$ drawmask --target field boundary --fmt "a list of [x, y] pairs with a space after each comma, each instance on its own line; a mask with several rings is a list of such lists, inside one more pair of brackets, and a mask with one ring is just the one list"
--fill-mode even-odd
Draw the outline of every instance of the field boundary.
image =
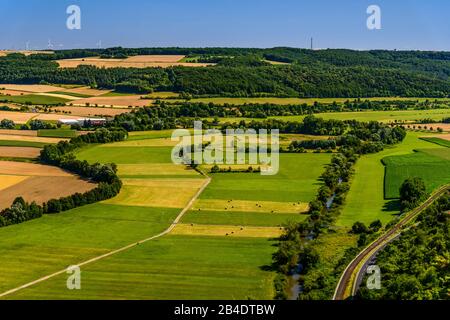
[[[197, 199], [206, 188], [211, 181], [211, 177], [207, 177], [207, 178], [201, 187], [188, 203], [178, 215], [168, 228], [162, 232], [158, 234], [142, 240], [138, 241], [96, 257], [90, 259], [80, 263], [75, 266], [81, 267], [108, 257], [113, 255], [127, 250], [149, 241], [159, 238], [165, 235], [170, 233], [179, 222], [184, 215], [192, 206]], [[67, 272], [67, 268], [51, 274], [30, 282], [18, 287], [11, 289], [0, 294], [0, 298], [1, 298], [37, 284], [45, 281], [62, 274]]]

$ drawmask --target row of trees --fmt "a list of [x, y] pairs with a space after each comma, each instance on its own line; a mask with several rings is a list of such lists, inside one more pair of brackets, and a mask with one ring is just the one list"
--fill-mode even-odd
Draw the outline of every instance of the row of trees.
[[[276, 298], [281, 299], [286, 298], [286, 276], [300, 265], [303, 276], [303, 289], [298, 299], [328, 299], [333, 289], [330, 285], [329, 277], [337, 277], [346, 260], [351, 258], [356, 249], [352, 248], [345, 255], [342, 261], [338, 261], [336, 269], [329, 274], [318, 272], [315, 268], [320, 261], [320, 257], [310, 242], [324, 232], [328, 232], [344, 203], [346, 195], [350, 187], [349, 182], [353, 172], [353, 167], [360, 155], [370, 151], [376, 152], [380, 150], [371, 150], [366, 147], [377, 144], [382, 149], [385, 144], [393, 144], [401, 142], [406, 136], [405, 131], [399, 127], [392, 128], [379, 123], [361, 123], [354, 121], [347, 121], [343, 135], [331, 141], [335, 141], [336, 145], [340, 146], [339, 153], [333, 156], [331, 162], [321, 177], [323, 184], [318, 191], [316, 199], [309, 204], [309, 217], [305, 222], [288, 224], [284, 233], [280, 240], [279, 247], [273, 258], [274, 265], [279, 273], [275, 281]], [[360, 234], [359, 245], [365, 245], [368, 234], [376, 232], [382, 227], [380, 221], [375, 221], [367, 228], [359, 224], [354, 226], [355, 233]], [[320, 143], [328, 144], [330, 140], [321, 140], [325, 142], [305, 142], [303, 147]], [[299, 146], [302, 142], [296, 142], [292, 147]]]
[[77, 148], [90, 143], [104, 143], [124, 140], [128, 134], [124, 130], [110, 131], [106, 129], [100, 129], [95, 132], [73, 138], [69, 141], [62, 141], [55, 145], [47, 145], [41, 152], [40, 161], [46, 164], [55, 165], [79, 175], [84, 178], [92, 181], [98, 183], [97, 187], [89, 191], [82, 193], [76, 193], [67, 197], [63, 197], [58, 199], [52, 199], [41, 205], [37, 205], [34, 201], [30, 204], [25, 202], [23, 198], [17, 198], [9, 208], [5, 209], [0, 212], [0, 227], [19, 223], [40, 217], [44, 214], [52, 214], [111, 198], [118, 194], [121, 188], [122, 183], [116, 173], [117, 169], [116, 164], [90, 164], [86, 161], [77, 160], [72, 153]]
[[[325, 184], [319, 190], [316, 199], [309, 204], [309, 216], [304, 222], [298, 223], [288, 223], [285, 227], [285, 232], [280, 238], [278, 249], [273, 256], [273, 266], [278, 272], [275, 282], [276, 296], [277, 299], [286, 299], [286, 293], [287, 275], [297, 269], [300, 263], [302, 274], [308, 274], [320, 262], [320, 258], [314, 247], [308, 244], [306, 239], [311, 240], [315, 239], [329, 228], [339, 212], [339, 208], [344, 202], [345, 196], [349, 189], [349, 180], [353, 172], [353, 167], [357, 160], [358, 156], [352, 149], [343, 149], [340, 153], [333, 156], [331, 163], [327, 167], [321, 178]], [[303, 299], [311, 298], [312, 293], [308, 290], [308, 286], [304, 286], [300, 298]], [[326, 294], [320, 298], [325, 299]], [[316, 279], [309, 279], [314, 282]]]
[[230, 104], [226, 103], [222, 105], [213, 103], [193, 102], [190, 101], [182, 103], [177, 102], [157, 101], [157, 105], [164, 107], [170, 106], [179, 117], [235, 117], [258, 118], [265, 118], [273, 116], [282, 116], [305, 115], [317, 113], [336, 112], [348, 112], [372, 110], [374, 111], [403, 110], [413, 109], [417, 110], [428, 109], [448, 108], [448, 105], [434, 100], [421, 102], [412, 100], [404, 101], [375, 101], [356, 99], [343, 102], [335, 102], [329, 103], [315, 101], [312, 106], [305, 103], [283, 105], [268, 103], [248, 103], [241, 105]]

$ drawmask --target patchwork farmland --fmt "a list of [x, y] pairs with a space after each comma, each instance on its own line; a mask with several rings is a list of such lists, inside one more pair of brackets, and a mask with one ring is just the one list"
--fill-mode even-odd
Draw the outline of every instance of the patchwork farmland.
[[[270, 263], [275, 241], [282, 231], [281, 226], [287, 220], [300, 221], [306, 217], [307, 204], [314, 195], [314, 190], [321, 185], [317, 178], [330, 158], [327, 154], [307, 154], [303, 155], [281, 155], [282, 169], [278, 175], [266, 179], [258, 174], [212, 174], [212, 181], [175, 228], [167, 235], [88, 265], [84, 266], [83, 298], [107, 297], [112, 299], [128, 297], [147, 298], [244, 298], [248, 297], [270, 299], [273, 295], [272, 283], [274, 274], [260, 269]], [[10, 252], [4, 257], [6, 265], [17, 254], [25, 255], [37, 245], [32, 244], [39, 238], [41, 243], [53, 243], [64, 234], [58, 228], [65, 222], [64, 233], [68, 234], [63, 243], [70, 243], [70, 238], [77, 243], [77, 249], [71, 252], [66, 261], [55, 261], [44, 266], [39, 260], [57, 248], [39, 249], [42, 256], [30, 257], [36, 266], [28, 275], [20, 275], [22, 282], [32, 281], [39, 274], [51, 273], [70, 263], [77, 263], [127, 244], [143, 239], [164, 230], [200, 188], [206, 178], [194, 171], [172, 164], [170, 160], [171, 140], [158, 136], [165, 133], [150, 132], [132, 136], [127, 142], [91, 147], [80, 151], [77, 156], [82, 160], [107, 162], [113, 160], [118, 164], [119, 174], [123, 179], [124, 187], [118, 197], [101, 203], [72, 210], [60, 215], [45, 218], [0, 230], [5, 244], [16, 236], [14, 228], [29, 228], [37, 231], [43, 227], [50, 231], [47, 237], [38, 231], [32, 234], [30, 239], [20, 252]], [[75, 298], [78, 293], [65, 290], [64, 278], [59, 276], [13, 294], [7, 298]], [[76, 231], [91, 224], [95, 224], [84, 230], [83, 242], [76, 240]], [[240, 190], [232, 187], [232, 179], [240, 179]], [[19, 285], [21, 281], [14, 281], [5, 286], [3, 290]], [[182, 289], [173, 291], [170, 284], [175, 280]], [[134, 264], [135, 259], [143, 259], [139, 272]], [[254, 186], [259, 184], [265, 191], [256, 193]], [[201, 248], [201, 252], [194, 261], [191, 256]], [[59, 255], [66, 250], [62, 244], [57, 251]], [[223, 290], [214, 290], [219, 284]], [[177, 263], [168, 263], [175, 258]], [[111, 238], [112, 231], [117, 235]], [[106, 274], [100, 270], [109, 270]], [[9, 272], [15, 272], [13, 267]]]
[[[417, 230], [430, 226], [429, 235], [436, 231], [436, 242], [426, 237], [434, 265], [414, 250], [425, 250], [421, 244], [394, 253], [403, 260], [403, 270], [383, 268], [395, 285], [392, 296], [414, 298], [443, 297], [442, 270], [447, 253], [444, 249], [447, 238], [440, 223], [446, 223], [449, 201], [444, 188], [450, 181], [449, 151], [450, 91], [443, 67], [450, 58], [444, 53], [357, 51], [328, 50], [217, 48], [119, 48], [58, 50], [45, 56], [15, 55], [0, 58], [0, 117], [0, 299], [31, 300], [64, 299], [114, 300], [137, 299], [317, 300], [332, 299], [343, 273], [359, 253], [392, 230], [425, 239]], [[218, 135], [234, 131], [241, 146], [222, 141], [214, 151], [215, 138], [203, 136], [210, 128]], [[68, 266], [81, 267], [81, 290], [67, 290]], [[254, 147], [247, 144], [266, 141], [265, 136], [250, 136], [252, 130], [280, 131], [279, 143], [275, 137], [266, 138], [271, 145]], [[234, 164], [217, 160], [199, 164], [197, 155], [219, 156], [221, 151], [231, 151]], [[280, 167], [274, 176], [264, 174], [272, 162], [263, 156], [279, 150]], [[188, 137], [182, 150], [171, 136], [177, 128]], [[260, 159], [255, 163], [242, 160], [242, 152]], [[404, 268], [406, 260], [426, 267]], [[175, 166], [174, 156], [189, 162]], [[200, 119], [204, 130], [192, 129]], [[412, 288], [418, 292], [415, 296], [401, 288]], [[393, 253], [388, 243], [385, 254]], [[405, 229], [401, 222], [412, 221]], [[240, 136], [245, 129], [249, 137]]]

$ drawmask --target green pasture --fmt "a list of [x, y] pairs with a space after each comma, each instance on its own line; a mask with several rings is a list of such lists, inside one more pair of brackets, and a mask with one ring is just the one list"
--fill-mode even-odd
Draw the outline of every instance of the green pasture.
[[27, 147], [42, 148], [46, 145], [51, 143], [36, 142], [34, 141], [28, 141], [10, 140], [0, 140], [0, 146], [4, 146], [21, 147]]
[[80, 262], [152, 235], [157, 234], [167, 228], [178, 213], [177, 209], [124, 206], [110, 205], [100, 203], [77, 208], [66, 212], [54, 215], [46, 215], [41, 218], [20, 224], [7, 227], [0, 228], [0, 270], [2, 277], [0, 284], [0, 291], [2, 292]]
[[280, 168], [278, 174], [271, 176], [263, 176], [259, 174], [237, 173], [224, 173], [212, 174], [213, 179], [209, 186], [202, 194], [200, 198], [205, 199], [246, 200], [258, 200], [288, 202], [308, 202], [312, 200], [320, 186], [318, 178], [324, 171], [324, 166], [330, 162], [331, 154], [314, 154], [280, 154]]
[[72, 138], [77, 136], [77, 132], [76, 130], [64, 129], [39, 129], [37, 135], [40, 137], [46, 137], [65, 138]]
[[368, 224], [373, 221], [379, 219], [384, 223], [390, 221], [393, 217], [399, 213], [399, 205], [398, 200], [386, 200], [384, 197], [384, 184], [385, 168], [381, 159], [391, 156], [412, 154], [417, 149], [433, 149], [438, 146], [420, 139], [420, 137], [424, 133], [408, 132], [404, 141], [400, 144], [387, 148], [383, 151], [376, 154], [365, 155], [360, 158], [355, 166], [355, 173], [351, 183], [351, 187], [346, 199], [344, 207], [336, 223], [341, 226], [351, 226], [354, 222], [359, 221]]
[[145, 243], [131, 249], [83, 267], [82, 272], [82, 290], [67, 290], [66, 285], [67, 275], [62, 275], [21, 291], [8, 298], [16, 299], [190, 299], [273, 299], [273, 273], [263, 269], [271, 263], [271, 255], [276, 249], [274, 241], [258, 238], [253, 239], [237, 238], [181, 236], [170, 236]]
[[0, 100], [6, 100], [9, 102], [26, 104], [43, 105], [49, 105], [64, 104], [70, 100], [58, 97], [41, 95], [34, 94], [30, 94], [28, 95], [12, 96], [8, 96], [0, 95]]
[[[10, 299], [253, 299], [273, 299], [273, 284], [274, 274], [268, 267], [276, 248], [274, 240], [259, 238], [235, 238], [199, 235], [179, 236], [170, 234], [82, 267], [82, 289], [69, 291], [66, 287], [67, 274], [63, 274], [6, 297]], [[99, 203], [5, 228], [0, 228], [0, 271], [4, 280], [0, 284], [0, 293], [7, 290], [112, 250], [159, 233], [168, 227], [180, 210], [149, 206], [123, 205]], [[331, 158], [331, 154], [280, 154], [280, 172], [274, 176], [262, 176], [258, 174], [213, 174], [211, 183], [200, 197], [203, 199], [226, 199], [285, 202], [307, 202], [313, 199], [321, 183], [318, 179]], [[151, 181], [156, 177], [160, 179], [167, 177], [190, 178], [201, 175], [173, 166], [170, 159], [171, 147], [124, 147], [105, 145], [97, 145], [84, 148], [76, 155], [90, 162], [113, 162], [118, 164], [120, 172]], [[260, 212], [238, 212], [228, 213], [221, 210], [200, 212], [192, 210], [183, 219], [183, 223], [225, 225], [265, 226], [276, 227], [290, 220], [300, 221], [306, 218], [305, 214]], [[133, 135], [142, 139], [161, 138], [161, 132], [147, 132]], [[176, 200], [179, 188], [174, 188], [174, 193], [165, 195]]]
[[296, 214], [274, 213], [248, 212], [217, 211], [194, 210], [190, 210], [182, 219], [182, 223], [202, 224], [211, 225], [215, 224], [220, 225], [252, 226], [265, 226], [270, 227], [283, 225], [289, 221], [300, 222], [305, 220], [308, 216], [307, 214]]
[[448, 140], [442, 139], [438, 137], [425, 137], [420, 139], [437, 144], [443, 146], [450, 148], [450, 141]]
[[171, 147], [110, 147], [102, 145], [103, 146], [89, 147], [84, 149], [78, 153], [78, 158], [82, 160], [86, 160], [90, 162], [111, 163], [122, 164], [158, 163], [164, 163], [171, 162]]

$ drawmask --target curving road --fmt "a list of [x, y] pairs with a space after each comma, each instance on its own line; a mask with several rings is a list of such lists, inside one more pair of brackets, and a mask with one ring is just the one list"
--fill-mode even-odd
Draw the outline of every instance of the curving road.
[[401, 234], [403, 227], [416, 218], [421, 212], [427, 208], [437, 199], [445, 193], [450, 191], [450, 183], [441, 187], [437, 190], [424, 202], [420, 206], [405, 214], [403, 218], [393, 227], [368, 246], [355, 257], [345, 269], [337, 285], [333, 298], [333, 300], [344, 300], [355, 295], [358, 288], [358, 280], [362, 279], [363, 273], [370, 261], [373, 261], [379, 251], [383, 249], [387, 244], [397, 238]]

